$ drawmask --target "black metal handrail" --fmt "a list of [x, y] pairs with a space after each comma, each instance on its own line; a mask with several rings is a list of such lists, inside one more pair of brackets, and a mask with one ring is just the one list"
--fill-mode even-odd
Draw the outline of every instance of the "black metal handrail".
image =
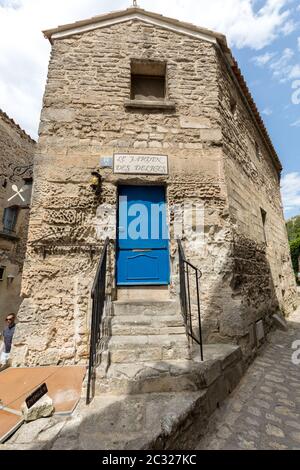
[[[201, 321], [200, 298], [200, 279], [202, 275], [201, 271], [187, 260], [186, 260], [181, 241], [177, 240], [178, 244], [179, 260], [180, 291], [180, 300], [182, 313], [185, 323], [187, 335], [200, 346], [200, 353], [201, 361], [203, 361], [203, 353], [202, 332]], [[191, 285], [192, 281], [190, 276], [195, 275], [196, 293], [196, 300], [198, 317], [199, 333], [199, 337], [196, 336], [193, 329], [193, 324], [191, 302]]]
[[100, 260], [98, 265], [96, 274], [91, 293], [92, 303], [92, 316], [91, 323], [90, 348], [87, 390], [86, 403], [89, 404], [91, 397], [91, 382], [94, 375], [94, 370], [96, 362], [97, 348], [101, 339], [101, 323], [103, 315], [106, 296], [106, 282], [107, 262], [109, 242], [109, 238], [107, 238], [104, 245]]

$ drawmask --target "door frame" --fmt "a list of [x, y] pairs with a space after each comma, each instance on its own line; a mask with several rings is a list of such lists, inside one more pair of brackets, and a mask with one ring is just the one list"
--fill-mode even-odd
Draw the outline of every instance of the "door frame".
[[[150, 183], [142, 180], [138, 182], [125, 181], [121, 181], [117, 183], [117, 200], [116, 223], [116, 241], [115, 248], [116, 246], [115, 255], [115, 284], [116, 288], [149, 288], [157, 286], [165, 286], [169, 288], [171, 284], [171, 278], [172, 270], [170, 244], [170, 216], [168, 208], [169, 206], [167, 196], [167, 184], [163, 182], [156, 182], [154, 181]], [[166, 222], [168, 229], [169, 236], [168, 245], [168, 252], [169, 274], [169, 278], [167, 283], [140, 284], [117, 284], [118, 270], [118, 263], [119, 235], [118, 231], [119, 221], [119, 188], [122, 186], [136, 187], [147, 186], [149, 187], [154, 186], [159, 186], [164, 188], [165, 201], [166, 205]]]

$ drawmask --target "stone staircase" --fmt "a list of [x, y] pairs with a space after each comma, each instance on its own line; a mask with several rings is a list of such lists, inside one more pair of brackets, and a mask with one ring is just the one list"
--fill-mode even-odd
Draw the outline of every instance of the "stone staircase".
[[[180, 305], [175, 301], [113, 301], [111, 315], [104, 320], [106, 333], [110, 336], [107, 343], [107, 349], [101, 353], [101, 364], [96, 368], [95, 388], [95, 396], [102, 394], [121, 395], [131, 395], [135, 394], [197, 391], [207, 388], [219, 377], [223, 374], [223, 369], [241, 360], [239, 348], [228, 345], [214, 345], [205, 346], [206, 355], [204, 363], [200, 361], [200, 354], [198, 345], [191, 347], [187, 338], [184, 322], [180, 312]], [[223, 356], [227, 358], [227, 362], [224, 367], [220, 360]]]
[[113, 301], [112, 316], [105, 318], [106, 330], [110, 331], [110, 338], [108, 342], [107, 350], [102, 353], [102, 361], [96, 372], [96, 393], [103, 393], [130, 394], [182, 390], [182, 383], [179, 387], [176, 383], [178, 376], [177, 370], [182, 373], [190, 359], [190, 352], [184, 322], [180, 312], [179, 304], [175, 301], [150, 301]]
[[[204, 362], [200, 360], [199, 345], [194, 348], [189, 344], [178, 304], [173, 301], [118, 301], [113, 303], [110, 315], [104, 319], [104, 329], [110, 337], [106, 350], [102, 352], [102, 364], [97, 368], [94, 386], [94, 398], [87, 408], [84, 400], [78, 410], [78, 415], [86, 417], [78, 422], [78, 417], [74, 416], [72, 426], [78, 426], [77, 434], [79, 438], [71, 444], [78, 449], [122, 449], [126, 450], [149, 449], [154, 450], [179, 449], [194, 449], [197, 443], [206, 431], [209, 417], [238, 384], [244, 372], [244, 366], [241, 347], [230, 344], [214, 344], [204, 345]], [[52, 449], [64, 448], [66, 442], [70, 442], [69, 436], [61, 435]]]
[[144, 301], [118, 302], [113, 302], [113, 310], [114, 316], [111, 322], [111, 331], [112, 337], [109, 343], [110, 357], [110, 363], [141, 363], [149, 361], [153, 362], [176, 359], [188, 359], [189, 355], [188, 344], [183, 320], [180, 314], [177, 302], [171, 301], [142, 302]]

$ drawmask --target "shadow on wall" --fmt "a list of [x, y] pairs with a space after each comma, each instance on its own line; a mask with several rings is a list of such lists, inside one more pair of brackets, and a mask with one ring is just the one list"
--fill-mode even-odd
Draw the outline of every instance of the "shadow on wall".
[[258, 342], [256, 335], [256, 322], [262, 320], [265, 335], [271, 330], [273, 324], [272, 315], [281, 311], [280, 301], [276, 289], [271, 268], [267, 256], [265, 244], [259, 244], [236, 233], [224, 264], [224, 269], [219, 278], [210, 297], [206, 301], [204, 308], [203, 323], [204, 341], [208, 343], [219, 342], [230, 342], [240, 345], [246, 358], [250, 358], [257, 348]]

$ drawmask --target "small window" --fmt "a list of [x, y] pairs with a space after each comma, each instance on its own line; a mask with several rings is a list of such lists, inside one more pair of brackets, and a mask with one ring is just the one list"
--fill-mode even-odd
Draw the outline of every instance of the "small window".
[[230, 99], [230, 109], [232, 116], [235, 116], [237, 107], [237, 101], [235, 97], [233, 96], [231, 96]]
[[25, 185], [28, 186], [32, 185], [33, 183], [33, 178], [31, 177], [29, 178], [23, 178], [24, 182]]
[[163, 101], [166, 97], [166, 64], [162, 62], [135, 60], [131, 64], [131, 100], [156, 101]]
[[10, 207], [4, 209], [3, 220], [3, 230], [6, 232], [14, 232], [17, 220], [18, 213], [19, 211], [18, 207]]
[[0, 266], [0, 281], [3, 281], [4, 279], [5, 268], [4, 266]]
[[259, 144], [256, 142], [255, 141], [255, 146], [256, 156], [259, 161], [261, 158], [261, 152]]
[[266, 211], [261, 208], [261, 214], [263, 226], [263, 228], [265, 243], [267, 244], [266, 227], [267, 218], [267, 214]]

